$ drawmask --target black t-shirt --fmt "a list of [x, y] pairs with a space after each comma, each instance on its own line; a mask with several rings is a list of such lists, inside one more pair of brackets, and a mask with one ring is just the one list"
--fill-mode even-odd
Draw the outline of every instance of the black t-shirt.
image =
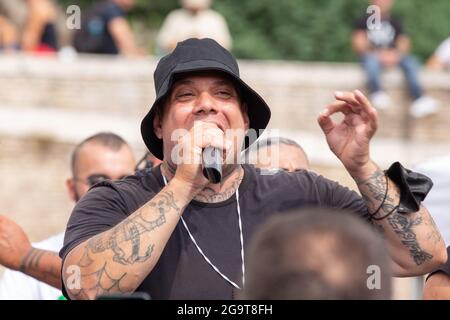
[[74, 47], [79, 52], [87, 53], [110, 54], [118, 54], [119, 52], [116, 44], [109, 30], [108, 25], [113, 19], [126, 16], [118, 5], [111, 1], [103, 1], [93, 5], [92, 7], [87, 9], [86, 14], [82, 15], [81, 28], [74, 34]]
[[404, 33], [402, 25], [398, 19], [394, 17], [385, 18], [381, 19], [380, 24], [380, 28], [369, 28], [367, 24], [368, 19], [369, 15], [359, 20], [355, 21], [354, 26], [354, 30], [362, 30], [366, 31], [369, 42], [372, 47], [377, 49], [382, 48], [395, 48], [398, 36]]
[[[269, 217], [275, 213], [305, 206], [315, 205], [325, 207], [346, 208], [367, 220], [367, 209], [365, 203], [357, 193], [306, 170], [293, 173], [280, 172], [274, 175], [260, 175], [260, 171], [249, 165], [244, 165], [245, 174], [239, 189], [239, 199], [243, 229], [244, 249], [247, 245], [256, 228]], [[114, 183], [106, 182], [91, 189], [76, 205], [69, 220], [62, 249], [59, 255], [63, 258], [77, 245], [95, 235], [111, 228], [119, 223], [148, 201], [164, 187], [160, 167], [140, 171], [135, 175]], [[173, 232], [156, 266], [136, 290], [148, 292], [153, 299], [232, 299], [234, 288], [209, 266], [200, 254], [180, 221]], [[240, 245], [236, 198], [234, 194], [230, 199], [219, 203], [203, 203], [193, 200], [184, 211], [183, 217], [197, 242], [208, 258], [228, 277], [240, 286], [242, 281]]]

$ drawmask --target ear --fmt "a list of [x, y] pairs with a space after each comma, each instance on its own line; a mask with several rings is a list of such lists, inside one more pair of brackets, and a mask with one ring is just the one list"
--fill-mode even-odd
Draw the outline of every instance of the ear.
[[74, 181], [73, 178], [68, 178], [66, 181], [66, 186], [68, 195], [70, 199], [74, 202], [78, 201], [77, 200], [76, 198], [77, 198], [76, 194]]
[[156, 136], [160, 139], [162, 139], [162, 119], [160, 119], [159, 115], [155, 115], [153, 121], [153, 129]]

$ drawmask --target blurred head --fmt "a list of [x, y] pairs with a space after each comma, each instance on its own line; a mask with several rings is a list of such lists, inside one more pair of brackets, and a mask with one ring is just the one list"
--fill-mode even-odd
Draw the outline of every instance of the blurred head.
[[135, 171], [142, 170], [140, 169], [145, 169], [155, 167], [161, 164], [163, 162], [157, 158], [149, 151], [145, 153], [145, 154], [138, 162], [135, 168]]
[[379, 7], [382, 15], [390, 14], [389, 13], [394, 3], [394, 0], [371, 0], [370, 3]]
[[181, 0], [181, 4], [184, 9], [196, 12], [199, 11], [208, 9], [211, 6], [212, 0]]
[[71, 159], [71, 163], [72, 177], [66, 181], [69, 195], [73, 201], [77, 202], [89, 189], [93, 185], [104, 180], [117, 180], [129, 175], [134, 174], [135, 160], [131, 149], [127, 143], [120, 137], [112, 133], [100, 133], [86, 139], [75, 147]]
[[257, 146], [251, 146], [246, 152], [245, 156], [248, 157], [247, 161], [259, 168], [264, 169], [271, 169], [292, 172], [297, 171], [302, 169], [309, 170], [310, 168], [309, 162], [306, 154], [301, 146], [293, 140], [281, 137], [272, 137], [266, 139], [258, 140]]
[[[262, 226], [251, 241], [247, 259], [246, 283], [242, 297], [246, 299], [368, 299], [390, 299], [390, 264], [386, 246], [383, 239], [366, 223], [352, 214], [330, 209], [311, 208], [275, 216]], [[368, 283], [373, 283], [369, 278], [373, 272], [372, 268], [379, 268], [379, 289], [369, 289]]]
[[135, 1], [133, 0], [113, 0], [116, 4], [120, 6], [124, 11], [128, 11], [132, 9], [134, 7]]
[[[172, 150], [177, 142], [172, 140], [172, 134], [175, 130], [180, 129], [190, 130], [193, 126], [195, 121], [201, 121], [214, 123], [220, 129], [226, 133], [229, 130], [242, 130], [243, 134], [249, 129], [249, 121], [245, 103], [241, 102], [239, 91], [235, 84], [230, 77], [219, 71], [200, 71], [198, 72], [181, 74], [176, 76], [168, 96], [157, 111], [153, 125], [156, 136], [164, 141], [164, 160], [171, 161]], [[234, 154], [239, 154], [243, 143], [244, 134], [238, 139], [233, 139], [234, 147], [233, 145]], [[224, 173], [228, 165], [224, 165]]]

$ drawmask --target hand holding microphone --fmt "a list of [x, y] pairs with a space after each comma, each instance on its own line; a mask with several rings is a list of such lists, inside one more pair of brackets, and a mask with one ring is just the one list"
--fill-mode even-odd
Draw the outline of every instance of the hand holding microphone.
[[224, 157], [231, 148], [232, 142], [226, 140], [224, 132], [214, 122], [200, 121], [196, 121], [193, 126], [187, 134], [178, 139], [178, 144], [182, 151], [182, 155], [183, 161], [174, 162], [177, 166], [176, 177], [190, 184], [196, 190], [202, 190], [209, 182], [214, 184], [222, 182], [222, 168]]

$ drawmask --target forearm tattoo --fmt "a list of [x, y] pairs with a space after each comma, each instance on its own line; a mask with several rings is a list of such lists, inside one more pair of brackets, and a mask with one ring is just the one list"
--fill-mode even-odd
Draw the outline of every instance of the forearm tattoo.
[[[129, 218], [119, 224], [108, 232], [95, 236], [88, 241], [84, 248], [83, 254], [77, 264], [81, 268], [92, 268], [94, 263], [93, 255], [106, 252], [112, 252], [112, 261], [121, 265], [131, 265], [147, 261], [152, 255], [155, 245], [142, 238], [145, 235], [162, 226], [166, 223], [166, 215], [170, 213], [181, 216], [181, 209], [176, 203], [173, 192], [161, 192]], [[81, 273], [82, 283], [89, 283], [88, 287], [84, 287], [79, 290], [71, 290], [72, 295], [77, 298], [86, 298], [88, 292], [94, 292], [94, 296], [103, 293], [113, 292], [120, 293], [128, 292], [121, 287], [122, 280], [126, 279], [127, 273], [123, 272], [117, 276], [112, 276], [110, 271], [116, 268], [109, 262], [105, 262], [100, 269], [89, 273]], [[151, 208], [156, 217], [149, 219], [148, 214], [144, 215], [144, 211], [148, 212], [148, 208]]]
[[[414, 228], [424, 223], [421, 211], [407, 215], [398, 213], [395, 209], [399, 202], [400, 195], [394, 184], [390, 183], [388, 193], [386, 196], [386, 179], [383, 171], [377, 169], [368, 179], [361, 181], [356, 181], [361, 191], [370, 211], [376, 210], [387, 195], [385, 201], [376, 216], [381, 218], [393, 210], [393, 212], [385, 219], [388, 223], [381, 221], [375, 221], [376, 225], [381, 226], [385, 233], [387, 225], [391, 227], [402, 244], [408, 248], [411, 257], [416, 265], [420, 265], [432, 259], [433, 255], [423, 250], [418, 241]], [[439, 233], [435, 227], [434, 223], [430, 217], [432, 224], [431, 226], [433, 235], [430, 234], [429, 237], [437, 238], [436, 233], [440, 239]], [[429, 225], [429, 221], [424, 224]]]
[[61, 289], [61, 277], [60, 273], [61, 269], [61, 261], [57, 253], [52, 251], [31, 248], [24, 258], [22, 259], [19, 270], [24, 273], [29, 275], [39, 280], [56, 287]]

